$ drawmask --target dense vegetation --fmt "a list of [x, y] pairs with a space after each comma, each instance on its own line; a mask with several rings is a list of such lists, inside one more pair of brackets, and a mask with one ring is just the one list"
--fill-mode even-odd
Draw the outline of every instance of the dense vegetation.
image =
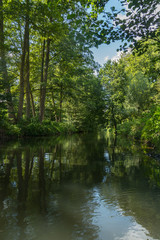
[[[0, 0], [0, 135], [47, 135], [60, 132], [90, 131], [102, 127], [114, 127], [115, 131], [150, 141], [159, 140], [160, 129], [159, 86], [160, 55], [158, 17], [159, 12], [156, 11], [158, 0], [150, 1], [120, 1], [122, 5], [121, 10], [117, 10], [114, 6], [109, 9], [107, 8], [108, 0], [99, 1], [85, 0], [73, 1], [63, 0], [57, 1], [43, 0]], [[123, 55], [118, 62], [107, 62], [99, 72], [99, 66], [94, 60], [90, 48], [119, 39], [124, 41], [122, 48], [127, 49], [129, 41], [133, 43], [131, 53]], [[122, 13], [126, 17], [121, 20]], [[142, 40], [136, 41], [138, 36]]]
[[159, 46], [160, 40], [159, 32], [157, 32], [157, 39], [151, 39], [142, 43], [141, 44], [141, 48], [144, 52], [140, 54], [140, 49], [132, 51], [131, 53], [123, 54], [119, 60], [120, 61], [114, 62], [108, 61], [100, 71], [99, 76], [104, 87], [106, 107], [107, 105], [106, 112], [107, 126], [110, 128], [115, 129], [115, 132], [139, 139], [145, 140], [147, 143], [151, 142], [157, 143], [160, 139], [160, 44]]

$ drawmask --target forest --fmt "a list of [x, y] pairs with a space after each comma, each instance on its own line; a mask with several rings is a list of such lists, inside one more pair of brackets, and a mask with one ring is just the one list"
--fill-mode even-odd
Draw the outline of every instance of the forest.
[[[160, 140], [160, 47], [159, 0], [136, 1], [132, 0], [119, 0], [122, 9], [116, 9], [114, 5], [107, 9], [108, 0], [61, 0], [57, 1], [45, 0], [0, 0], [0, 137], [9, 136], [42, 136], [63, 133], [86, 132], [104, 129], [133, 138], [141, 140], [148, 144], [157, 144]], [[119, 49], [122, 53], [120, 59], [116, 61], [109, 60], [102, 66], [95, 62], [91, 48], [97, 47], [103, 43], [108, 44], [121, 39], [122, 45]]]

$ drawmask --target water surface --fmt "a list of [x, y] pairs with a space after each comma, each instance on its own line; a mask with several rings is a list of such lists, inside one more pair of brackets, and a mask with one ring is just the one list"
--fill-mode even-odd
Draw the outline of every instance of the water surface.
[[151, 240], [160, 239], [160, 161], [149, 157], [141, 150], [140, 146], [126, 140], [121, 139], [116, 141], [105, 137], [104, 134], [89, 134], [87, 135], [75, 135], [66, 137], [33, 139], [29, 139], [11, 142], [1, 142], [0, 147], [0, 240], [100, 240]]

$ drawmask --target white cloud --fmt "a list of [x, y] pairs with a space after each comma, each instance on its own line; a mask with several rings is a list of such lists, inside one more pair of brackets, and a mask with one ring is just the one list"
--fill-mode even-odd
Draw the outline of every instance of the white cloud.
[[109, 56], [106, 56], [104, 59], [105, 63], [106, 62], [109, 60]]
[[111, 58], [111, 61], [118, 61], [121, 57], [121, 56], [123, 53], [123, 51], [118, 51], [116, 55]]
[[95, 69], [93, 73], [96, 77], [98, 74], [97, 69], [96, 71]]
[[[149, 233], [147, 229], [143, 227], [139, 224], [135, 222], [136, 223], [132, 223], [134, 224], [128, 228], [128, 232], [126, 232], [124, 236], [121, 238], [120, 239], [120, 240], [124, 239], [122, 240], [129, 240], [127, 239], [133, 240], [137, 239], [136, 240], [146, 239], [146, 236], [148, 240], [152, 240], [154, 238], [149, 237]], [[118, 239], [117, 237], [116, 239]]]
[[123, 56], [121, 55], [125, 56], [127, 54], [128, 54], [132, 52], [132, 49], [130, 48], [128, 48], [126, 52], [122, 51], [118, 51], [116, 55], [111, 58], [111, 61], [117, 61]]
[[127, 16], [123, 14], [118, 14], [117, 16], [120, 20], [124, 20], [127, 19]]

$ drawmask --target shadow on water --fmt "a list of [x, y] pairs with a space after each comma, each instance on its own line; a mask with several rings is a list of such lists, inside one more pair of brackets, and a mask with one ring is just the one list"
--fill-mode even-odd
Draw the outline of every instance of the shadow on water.
[[92, 240], [133, 239], [160, 239], [160, 168], [160, 162], [159, 162], [144, 155], [139, 146], [125, 139], [106, 138], [105, 134], [75, 135], [64, 137], [52, 138], [28, 139], [17, 142], [13, 142], [1, 144], [0, 149], [0, 239], [3, 240], [38, 240], [53, 240], [71, 239], [82, 240]]

